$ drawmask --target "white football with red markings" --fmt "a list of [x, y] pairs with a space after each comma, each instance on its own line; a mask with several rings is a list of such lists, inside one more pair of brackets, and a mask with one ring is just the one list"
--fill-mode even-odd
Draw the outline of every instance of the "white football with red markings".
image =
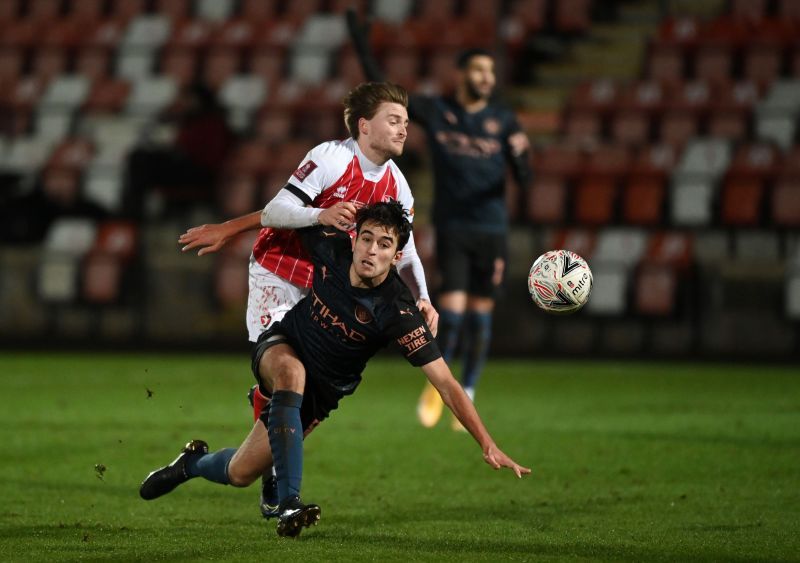
[[541, 255], [533, 264], [529, 272], [528, 281], [528, 289], [535, 304], [546, 312], [556, 314], [570, 314], [576, 312], [585, 305], [588, 300], [591, 291], [593, 280], [592, 273], [587, 262], [580, 256], [573, 252], [566, 250], [552, 250]]

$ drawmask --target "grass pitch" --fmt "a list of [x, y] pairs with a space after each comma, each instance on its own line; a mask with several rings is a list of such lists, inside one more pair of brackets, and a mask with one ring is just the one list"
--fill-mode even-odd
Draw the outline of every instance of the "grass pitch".
[[510, 471], [492, 472], [469, 435], [451, 432], [447, 416], [433, 431], [418, 427], [413, 411], [423, 380], [421, 373], [398, 360], [378, 359], [370, 365], [363, 384], [306, 442], [304, 497], [323, 506], [322, 521], [295, 540], [280, 539], [257, 512], [257, 487], [241, 490], [193, 480], [162, 499], [146, 503], [138, 498], [138, 484], [150, 470], [172, 460], [188, 438], [203, 437], [214, 448], [238, 445], [252, 424], [244, 393], [250, 385], [247, 356], [79, 355], [0, 355], [2, 469], [0, 475], [0, 561], [114, 560], [461, 561], [481, 560], [746, 561], [799, 560], [800, 544], [800, 369], [770, 366], [570, 362], [494, 361], [488, 366], [477, 397], [478, 408], [499, 445], [516, 460], [533, 468], [533, 474], [520, 482]]

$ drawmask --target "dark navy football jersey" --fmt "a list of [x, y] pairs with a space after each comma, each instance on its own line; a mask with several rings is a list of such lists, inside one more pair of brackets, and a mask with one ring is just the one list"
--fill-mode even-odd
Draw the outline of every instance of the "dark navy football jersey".
[[406, 359], [414, 366], [421, 366], [442, 357], [432, 335], [417, 307], [410, 291], [393, 268], [384, 282], [375, 288], [358, 288], [351, 285], [349, 275], [352, 259], [351, 240], [348, 234], [331, 228], [316, 227], [299, 231], [314, 266], [313, 282], [309, 294], [293, 307], [277, 325], [276, 330], [287, 337], [306, 369], [307, 377], [313, 379], [316, 386], [324, 385], [328, 394], [339, 397], [351, 394], [361, 381], [361, 375], [369, 358], [392, 341], [397, 343]]
[[524, 184], [530, 174], [527, 157], [522, 159], [509, 140], [516, 135], [525, 135], [512, 111], [503, 105], [491, 103], [478, 112], [469, 113], [451, 97], [412, 95], [409, 101], [409, 116], [425, 129], [432, 154], [435, 186], [433, 217], [437, 228], [465, 228], [499, 232], [507, 230], [508, 220], [505, 196], [506, 164], [511, 164], [519, 181]]

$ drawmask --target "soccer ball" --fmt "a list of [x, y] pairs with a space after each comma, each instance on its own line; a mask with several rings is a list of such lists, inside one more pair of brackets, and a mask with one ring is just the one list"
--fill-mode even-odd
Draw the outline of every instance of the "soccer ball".
[[563, 315], [574, 313], [585, 305], [588, 300], [591, 291], [593, 280], [592, 274], [587, 262], [581, 257], [573, 252], [566, 250], [552, 250], [541, 255], [533, 264], [529, 272], [528, 281], [528, 289], [535, 304], [546, 312]]

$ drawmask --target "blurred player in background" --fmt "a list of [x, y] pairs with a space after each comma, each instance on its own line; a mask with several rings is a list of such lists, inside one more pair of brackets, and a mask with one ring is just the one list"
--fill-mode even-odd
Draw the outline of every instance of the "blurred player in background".
[[[277, 535], [294, 537], [321, 517], [320, 506], [302, 503], [300, 496], [302, 478], [304, 437], [336, 408], [340, 400], [356, 391], [368, 359], [390, 342], [396, 342], [409, 363], [420, 368], [481, 447], [485, 461], [494, 468], [508, 467], [519, 477], [530, 472], [503, 453], [493, 441], [472, 404], [446, 365], [408, 287], [402, 282], [395, 269], [411, 233], [411, 225], [401, 203], [395, 202], [369, 204], [356, 213], [356, 237], [330, 227], [305, 228], [299, 237], [308, 250], [314, 267], [311, 292], [259, 337], [253, 349], [252, 370], [264, 394], [272, 396], [270, 405], [263, 408], [252, 430], [238, 449], [228, 448], [209, 454], [207, 443], [197, 439], [189, 443], [174, 462], [149, 474], [140, 487], [140, 496], [146, 500], [158, 498], [193, 477], [241, 487], [253, 483], [274, 460], [279, 494]], [[305, 225], [303, 218], [277, 220], [271, 209], [274, 199], [265, 209], [270, 218], [264, 224], [285, 227]]]
[[[492, 314], [505, 271], [508, 222], [505, 195], [506, 166], [510, 165], [516, 181], [524, 195], [531, 178], [528, 140], [511, 109], [492, 100], [496, 81], [493, 56], [484, 50], [473, 49], [463, 52], [457, 59], [458, 79], [453, 96], [429, 96], [413, 94], [409, 97], [408, 116], [424, 128], [432, 155], [434, 182], [433, 224], [436, 230], [436, 256], [442, 280], [437, 303], [440, 315], [438, 337], [444, 358], [449, 362], [455, 353], [462, 335], [460, 348], [463, 352], [462, 384], [468, 396], [474, 399], [476, 385], [487, 356], [491, 335]], [[355, 11], [347, 12], [348, 27], [368, 80], [383, 80], [383, 73], [374, 60], [369, 44], [368, 27], [359, 22]], [[442, 401], [435, 389], [427, 384], [420, 398], [417, 411], [420, 422], [427, 427], [435, 426], [442, 413]], [[454, 418], [453, 429], [462, 430], [461, 425]]]
[[[370, 203], [392, 200], [399, 201], [409, 214], [413, 216], [413, 197], [403, 175], [391, 159], [401, 155], [406, 137], [408, 95], [402, 87], [386, 83], [365, 83], [354, 88], [344, 99], [344, 118], [351, 137], [347, 140], [323, 142], [310, 151], [284, 187], [263, 210], [219, 224], [210, 224], [191, 228], [179, 238], [183, 251], [199, 248], [198, 255], [215, 252], [234, 236], [251, 229], [262, 228], [254, 246], [249, 268], [249, 291], [246, 320], [250, 342], [256, 342], [260, 334], [281, 318], [307, 293], [312, 281], [313, 267], [295, 232], [285, 227], [323, 225], [346, 231], [353, 229], [357, 208]], [[411, 289], [426, 320], [435, 332], [439, 316], [430, 303], [423, 268], [411, 238], [397, 266], [399, 273]], [[268, 519], [277, 515], [275, 479], [266, 476], [262, 489], [261, 511]], [[252, 400], [256, 419], [268, 400], [254, 389]]]

